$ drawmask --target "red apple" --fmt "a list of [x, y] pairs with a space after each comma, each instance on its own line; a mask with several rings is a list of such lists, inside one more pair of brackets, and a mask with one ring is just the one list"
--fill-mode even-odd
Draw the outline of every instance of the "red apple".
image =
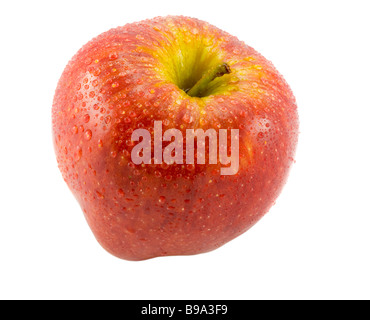
[[[170, 16], [130, 24], [106, 32], [86, 44], [71, 60], [62, 75], [56, 90], [52, 111], [54, 143], [58, 163], [64, 179], [80, 204], [89, 225], [100, 244], [113, 255], [128, 260], [142, 260], [160, 256], [197, 254], [214, 250], [248, 230], [271, 208], [282, 189], [293, 161], [298, 135], [298, 119], [296, 101], [289, 86], [271, 63], [253, 49], [229, 34], [207, 23], [196, 19], [177, 16]], [[193, 164], [187, 157], [187, 134], [199, 129], [216, 134], [216, 150], [211, 145], [211, 138], [207, 145], [198, 144], [200, 138], [193, 140], [195, 147]], [[184, 142], [167, 151], [167, 156], [177, 160], [171, 164], [164, 162], [165, 150], [173, 139], [163, 136], [172, 128]], [[230, 155], [229, 161], [237, 170], [222, 174], [228, 162], [222, 162], [222, 153]], [[238, 132], [238, 158], [232, 154], [232, 132]], [[146, 156], [149, 162], [133, 161], [133, 149], [140, 158]], [[138, 152], [139, 145], [144, 143], [145, 137], [137, 132], [148, 132], [145, 148]], [[226, 148], [221, 145], [221, 132], [227, 133]], [[156, 148], [155, 139], [161, 143]]]

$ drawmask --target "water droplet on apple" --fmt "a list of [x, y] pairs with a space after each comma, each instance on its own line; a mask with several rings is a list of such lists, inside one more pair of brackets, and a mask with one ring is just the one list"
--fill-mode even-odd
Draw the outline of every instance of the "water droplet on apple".
[[192, 123], [194, 120], [193, 116], [188, 113], [186, 113], [183, 117], [183, 121], [188, 124]]
[[101, 72], [102, 71], [98, 68], [97, 68], [93, 71], [93, 75], [95, 76], [99, 76]]
[[163, 204], [164, 202], [165, 204], [166, 198], [164, 196], [160, 196], [159, 199], [159, 203]]
[[160, 178], [162, 175], [160, 171], [155, 171], [154, 174], [157, 178]]
[[90, 121], [90, 117], [87, 113], [83, 118], [83, 120], [86, 124], [87, 123]]
[[194, 171], [195, 169], [195, 165], [191, 164], [190, 164], [186, 166], [186, 169], [189, 171]]
[[116, 53], [112, 53], [109, 55], [109, 59], [112, 60], [116, 60], [118, 58], [118, 54]]
[[82, 155], [82, 150], [80, 146], [77, 146], [76, 154], [75, 155], [75, 159], [77, 162], [81, 159]]
[[173, 175], [166, 175], [165, 178], [166, 181], [171, 181], [173, 177], [171, 176]]
[[104, 199], [104, 196], [101, 192], [97, 191], [96, 190], [96, 195], [97, 195], [99, 199]]
[[126, 228], [126, 232], [130, 234], [134, 234], [135, 233], [135, 229], [128, 227]]
[[92, 131], [90, 129], [86, 130], [86, 131], [84, 135], [84, 136], [87, 141], [91, 140], [92, 136]]

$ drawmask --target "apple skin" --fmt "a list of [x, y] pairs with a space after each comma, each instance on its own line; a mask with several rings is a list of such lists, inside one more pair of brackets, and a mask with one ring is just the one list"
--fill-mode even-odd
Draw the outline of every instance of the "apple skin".
[[[142, 260], [161, 256], [198, 254], [214, 250], [247, 231], [272, 207], [285, 184], [295, 153], [299, 127], [296, 101], [287, 83], [270, 62], [253, 49], [229, 34], [203, 21], [180, 16], [167, 16], [130, 24], [103, 33], [82, 47], [65, 68], [57, 87], [52, 109], [53, 139], [58, 165], [65, 181], [80, 204], [89, 225], [99, 243], [111, 254], [126, 260]], [[236, 175], [220, 176], [220, 165], [165, 165], [134, 165], [131, 160], [131, 151], [134, 145], [130, 138], [134, 129], [144, 128], [152, 132], [154, 121], [163, 121], [163, 129], [176, 128], [182, 131], [195, 128], [240, 129], [240, 168]], [[184, 91], [185, 87], [193, 85], [209, 67], [219, 62], [226, 62], [232, 70], [231, 74], [216, 79], [205, 97], [190, 97]]]

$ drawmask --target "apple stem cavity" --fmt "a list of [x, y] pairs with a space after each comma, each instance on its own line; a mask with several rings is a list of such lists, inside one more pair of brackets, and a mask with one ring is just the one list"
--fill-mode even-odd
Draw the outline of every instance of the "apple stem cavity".
[[230, 74], [231, 73], [231, 69], [229, 65], [227, 63], [223, 63], [218, 65], [211, 69], [203, 75], [201, 79], [190, 89], [186, 92], [189, 96], [194, 97], [203, 97], [203, 93], [205, 92], [208, 87], [209, 84], [214, 80], [219, 77], [221, 77], [226, 74]]

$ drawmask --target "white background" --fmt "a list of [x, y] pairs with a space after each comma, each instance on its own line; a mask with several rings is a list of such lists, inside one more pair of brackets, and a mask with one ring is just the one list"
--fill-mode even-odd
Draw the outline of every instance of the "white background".
[[[0, 299], [370, 299], [370, 169], [370, 132], [370, 80], [369, 3], [365, 1], [173, 1], [91, 1], [2, 1], [0, 5], [0, 99], [1, 103], [0, 142]], [[88, 226], [78, 205], [59, 173], [54, 154], [51, 135], [51, 106], [57, 82], [68, 60], [90, 39], [111, 28], [131, 22], [168, 14], [193, 16], [209, 22], [241, 39], [268, 58], [285, 77], [297, 97], [301, 126], [301, 132], [296, 161], [287, 184], [277, 203], [263, 219], [248, 232], [218, 250], [198, 256], [159, 258], [142, 262], [130, 262], [118, 259], [105, 252], [96, 241]]]

